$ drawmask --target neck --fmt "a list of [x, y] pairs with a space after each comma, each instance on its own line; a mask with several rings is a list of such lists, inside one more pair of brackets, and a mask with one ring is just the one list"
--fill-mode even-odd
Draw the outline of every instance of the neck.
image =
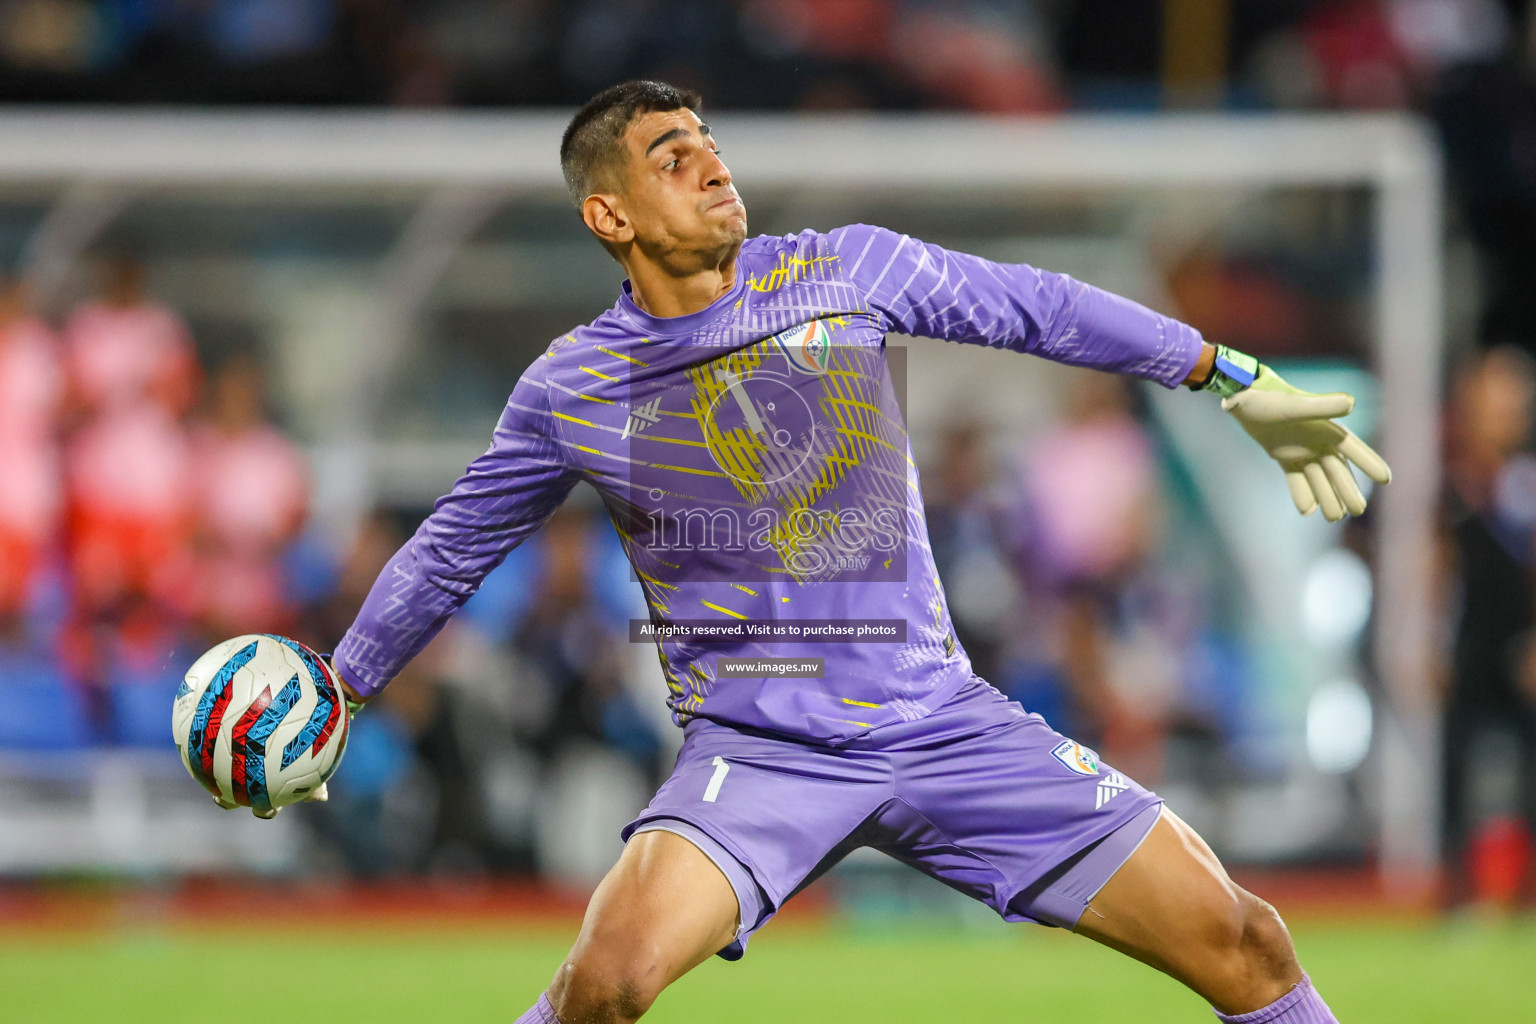
[[643, 258], [625, 261], [625, 269], [631, 285], [631, 296], [636, 305], [645, 312], [655, 317], [668, 318], [688, 315], [706, 308], [734, 287], [736, 278], [736, 264], [740, 246], [736, 245], [721, 257], [683, 270]]
[[1481, 510], [1487, 506], [1493, 489], [1494, 482], [1507, 460], [1507, 456], [1496, 450], [1482, 449], [1462, 452], [1450, 459], [1447, 468], [1447, 476], [1461, 499], [1473, 508]]

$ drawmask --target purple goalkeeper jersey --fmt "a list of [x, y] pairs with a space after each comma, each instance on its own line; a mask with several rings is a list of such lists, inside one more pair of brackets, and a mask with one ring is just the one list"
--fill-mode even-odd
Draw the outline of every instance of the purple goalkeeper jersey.
[[[971, 678], [970, 662], [956, 640], [929, 546], [916, 469], [884, 341], [888, 331], [1004, 348], [1177, 386], [1197, 362], [1202, 340], [1193, 328], [1064, 275], [949, 251], [884, 229], [857, 224], [830, 232], [753, 238], [742, 246], [732, 290], [700, 312], [673, 318], [652, 317], [632, 302], [627, 281], [615, 307], [556, 341], [521, 375], [491, 442], [383, 571], [335, 655], [340, 670], [364, 694], [375, 694], [426, 644], [511, 549], [545, 522], [577, 481], [587, 480], [601, 496], [647, 597], [651, 620], [631, 633], [655, 638], [676, 721], [697, 717], [820, 743], [839, 743], [891, 723], [925, 718]], [[722, 669], [722, 659], [822, 658], [819, 679]]]

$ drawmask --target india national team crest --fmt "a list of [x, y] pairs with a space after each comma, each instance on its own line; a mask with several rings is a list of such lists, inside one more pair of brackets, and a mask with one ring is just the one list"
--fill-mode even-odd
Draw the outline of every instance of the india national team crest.
[[1052, 749], [1052, 755], [1069, 770], [1082, 776], [1096, 776], [1099, 772], [1099, 766], [1096, 754], [1092, 751], [1071, 740], [1065, 740]]
[[822, 320], [813, 320], [773, 335], [775, 341], [784, 353], [793, 369], [807, 374], [822, 375], [826, 373], [830, 363], [831, 349], [830, 332]]

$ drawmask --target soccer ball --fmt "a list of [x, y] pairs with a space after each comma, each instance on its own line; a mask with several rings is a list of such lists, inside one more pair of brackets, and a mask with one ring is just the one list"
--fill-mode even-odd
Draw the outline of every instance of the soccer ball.
[[249, 807], [258, 817], [271, 818], [282, 806], [325, 797], [324, 784], [338, 765], [346, 743], [349, 717], [337, 676], [314, 651], [288, 638], [265, 635], [243, 635], [220, 643], [197, 659], [176, 691], [172, 715], [173, 734], [183, 762], [194, 779], [212, 794], [222, 808]]

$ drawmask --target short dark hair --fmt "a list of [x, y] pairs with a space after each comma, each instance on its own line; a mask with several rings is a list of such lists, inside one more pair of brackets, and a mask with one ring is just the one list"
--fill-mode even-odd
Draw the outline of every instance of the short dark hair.
[[631, 80], [607, 88], [592, 98], [575, 114], [563, 134], [560, 152], [561, 170], [572, 201], [579, 209], [587, 196], [614, 182], [615, 173], [623, 167], [623, 153], [620, 143], [629, 126], [638, 115], [650, 112], [664, 112], [687, 108], [697, 113], [702, 105], [702, 98], [694, 91], [651, 80]]

